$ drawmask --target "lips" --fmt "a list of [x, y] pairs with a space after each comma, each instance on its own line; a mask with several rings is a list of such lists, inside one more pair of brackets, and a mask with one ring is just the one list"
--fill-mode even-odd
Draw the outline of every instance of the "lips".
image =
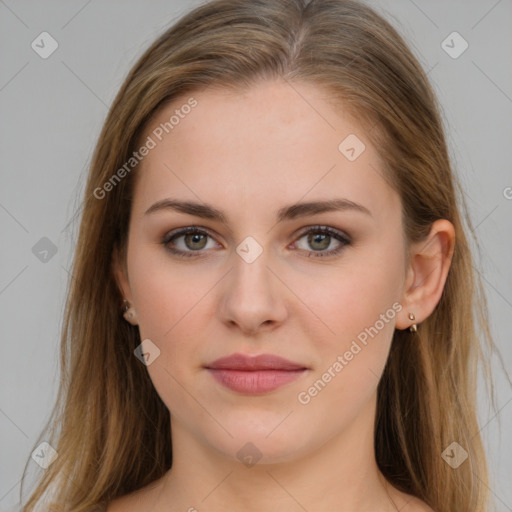
[[242, 354], [232, 354], [234, 355], [218, 359], [205, 367], [217, 382], [233, 391], [250, 395], [266, 393], [276, 389], [299, 378], [308, 370], [305, 366], [271, 354], [264, 354], [256, 356], [249, 356]]
[[218, 359], [205, 367], [211, 369], [237, 370], [242, 371], [274, 370], [289, 371], [307, 369], [305, 366], [272, 354], [265, 354], [254, 356], [249, 356], [237, 353], [230, 356]]

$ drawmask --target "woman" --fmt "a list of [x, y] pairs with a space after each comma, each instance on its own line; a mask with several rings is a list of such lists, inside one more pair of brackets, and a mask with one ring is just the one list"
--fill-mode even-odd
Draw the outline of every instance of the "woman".
[[[106, 119], [90, 169], [62, 342], [63, 379], [48, 439], [57, 454], [24, 510], [28, 512], [43, 495], [45, 510], [90, 511], [263, 510], [451, 512], [488, 510], [487, 469], [477, 420], [475, 396], [476, 368], [482, 353], [475, 322], [479, 319], [491, 348], [483, 298], [475, 275], [461, 210], [463, 203], [450, 163], [437, 102], [423, 70], [398, 33], [377, 13], [357, 1], [216, 0], [192, 11], [159, 37], [138, 61], [123, 84]], [[482, 315], [473, 319], [473, 304]]]

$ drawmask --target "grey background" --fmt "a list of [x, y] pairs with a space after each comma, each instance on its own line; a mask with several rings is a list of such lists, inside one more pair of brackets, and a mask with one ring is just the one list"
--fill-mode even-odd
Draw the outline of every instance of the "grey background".
[[[0, 259], [0, 338], [2, 342], [0, 404], [0, 511], [17, 510], [21, 471], [50, 413], [56, 395], [59, 369], [58, 347], [67, 280], [78, 224], [77, 212], [92, 151], [109, 106], [130, 67], [155, 37], [168, 25], [199, 2], [169, 1], [28, 1], [0, 0], [0, 225], [2, 233]], [[460, 175], [481, 249], [478, 265], [488, 297], [492, 329], [508, 370], [512, 374], [511, 318], [512, 314], [512, 188], [512, 110], [512, 0], [439, 1], [399, 0], [369, 2], [395, 25], [424, 65], [441, 102], [454, 166]], [[493, 489], [499, 511], [512, 511], [512, 442], [512, 392], [496, 359], [492, 365], [497, 386], [498, 416], [488, 405], [485, 386], [480, 382], [480, 422], [489, 457]], [[457, 60], [450, 57], [440, 44], [452, 31], [458, 31], [470, 46]], [[41, 59], [30, 46], [33, 40], [45, 30], [60, 44], [48, 59]], [[46, 236], [58, 251], [42, 262], [31, 249]], [[37, 475], [38, 465], [30, 461], [30, 474]]]

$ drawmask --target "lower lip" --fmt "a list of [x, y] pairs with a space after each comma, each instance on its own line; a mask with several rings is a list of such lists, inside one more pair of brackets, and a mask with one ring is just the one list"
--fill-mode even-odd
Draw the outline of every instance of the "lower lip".
[[269, 392], [297, 379], [307, 370], [304, 369], [288, 371], [282, 370], [269, 370], [247, 371], [219, 369], [207, 369], [216, 380], [226, 387], [234, 391], [249, 394], [259, 394]]

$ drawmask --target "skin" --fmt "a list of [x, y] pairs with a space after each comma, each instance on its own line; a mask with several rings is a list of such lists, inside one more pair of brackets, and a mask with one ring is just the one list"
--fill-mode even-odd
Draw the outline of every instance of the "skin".
[[[132, 323], [139, 326], [142, 341], [149, 338], [162, 352], [147, 368], [155, 388], [171, 413], [173, 467], [164, 477], [141, 490], [111, 502], [108, 511], [252, 511], [273, 510], [300, 511], [431, 511], [424, 503], [389, 486], [375, 464], [373, 441], [377, 386], [389, 352], [394, 329], [405, 329], [429, 316], [440, 299], [453, 253], [454, 228], [446, 219], [435, 222], [427, 239], [405, 250], [400, 197], [381, 176], [379, 156], [355, 122], [329, 102], [326, 92], [314, 85], [275, 81], [263, 81], [242, 93], [210, 88], [192, 95], [199, 104], [144, 158], [134, 193], [126, 262], [115, 256], [116, 276], [123, 294], [132, 306]], [[276, 354], [309, 367], [298, 379], [264, 395], [253, 396], [237, 393], [218, 384], [203, 365], [235, 352]], [[365, 328], [373, 325], [396, 302], [403, 307], [307, 405], [296, 398], [326, 372]], [[275, 210], [294, 203], [343, 197], [366, 207], [371, 215], [352, 210], [327, 212], [277, 223]], [[167, 197], [208, 203], [225, 212], [226, 223], [168, 210], [144, 214], [151, 205]], [[198, 247], [203, 257], [179, 258], [166, 250], [161, 239], [173, 229], [196, 225], [208, 230], [211, 237], [194, 241], [185, 235], [173, 240], [178, 249], [191, 252]], [[303, 235], [309, 225], [329, 226], [352, 237], [339, 254], [320, 258], [309, 253], [330, 251], [342, 244], [333, 237], [324, 245]], [[337, 148], [348, 134], [355, 134], [367, 147], [352, 163]], [[247, 263], [235, 250], [248, 235], [257, 240], [263, 251], [253, 263]], [[236, 454], [249, 441], [263, 454], [257, 464], [247, 468]], [[157, 114], [146, 135], [187, 101], [180, 97]], [[410, 311], [417, 317], [414, 322], [407, 317]]]

